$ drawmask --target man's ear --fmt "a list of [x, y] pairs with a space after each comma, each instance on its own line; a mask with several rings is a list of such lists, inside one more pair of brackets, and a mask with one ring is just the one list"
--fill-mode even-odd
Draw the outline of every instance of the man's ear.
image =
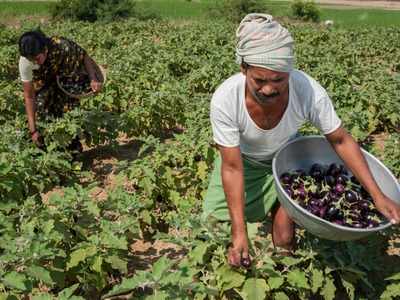
[[241, 73], [245, 75], [246, 75], [249, 68], [250, 67], [247, 63], [243, 62], [240, 64]]

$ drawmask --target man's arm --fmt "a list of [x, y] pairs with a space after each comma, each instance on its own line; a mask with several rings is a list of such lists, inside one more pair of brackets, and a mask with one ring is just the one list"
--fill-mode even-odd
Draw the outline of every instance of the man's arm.
[[222, 159], [221, 170], [222, 182], [228, 206], [231, 222], [232, 246], [229, 250], [228, 257], [228, 261], [231, 265], [240, 266], [242, 258], [248, 258], [248, 246], [246, 226], [244, 212], [245, 201], [244, 196], [244, 186], [243, 167], [240, 149], [239, 147], [227, 147], [219, 146]]
[[395, 203], [384, 195], [374, 179], [359, 146], [350, 134], [349, 135], [344, 128], [340, 127], [332, 133], [326, 135], [326, 137], [336, 152], [350, 170], [372, 197], [377, 208], [381, 213], [393, 223], [400, 223], [400, 206]]
[[96, 75], [96, 64], [94, 60], [88, 55], [86, 54], [84, 58], [84, 62], [85, 68], [89, 76], [91, 82], [90, 84], [93, 91], [94, 92], [98, 92], [100, 91], [102, 87], [102, 83], [100, 82], [99, 81]]

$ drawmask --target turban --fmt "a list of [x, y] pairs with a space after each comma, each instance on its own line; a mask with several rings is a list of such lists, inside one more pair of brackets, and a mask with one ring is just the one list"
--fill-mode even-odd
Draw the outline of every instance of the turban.
[[271, 15], [255, 13], [247, 15], [241, 22], [236, 32], [237, 41], [236, 52], [237, 63], [242, 63], [244, 62], [250, 65], [261, 67], [276, 71], [289, 72], [293, 69], [294, 60], [293, 49], [293, 40], [288, 30], [275, 21]]

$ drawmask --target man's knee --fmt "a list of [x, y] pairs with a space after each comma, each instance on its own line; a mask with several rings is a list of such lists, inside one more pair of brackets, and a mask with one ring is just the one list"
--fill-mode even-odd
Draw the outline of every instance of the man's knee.
[[273, 217], [273, 241], [275, 246], [284, 248], [289, 249], [293, 248], [294, 242], [294, 223], [282, 206], [278, 206], [274, 212]]
[[273, 231], [273, 238], [274, 246], [277, 247], [281, 247], [287, 249], [292, 249], [294, 244], [294, 230], [293, 225], [288, 227], [291, 227], [289, 228], [277, 228], [275, 227]]

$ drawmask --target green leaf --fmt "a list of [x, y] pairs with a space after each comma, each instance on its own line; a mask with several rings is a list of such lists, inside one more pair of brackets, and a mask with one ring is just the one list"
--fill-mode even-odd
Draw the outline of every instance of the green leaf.
[[71, 296], [71, 297], [67, 299], [69, 300], [86, 300], [86, 299], [80, 296]]
[[[195, 300], [206, 300], [207, 295], [203, 293], [196, 293], [194, 299]], [[1, 297], [0, 299], [1, 300]]]
[[20, 298], [18, 298], [14, 295], [10, 294], [4, 294], [0, 293], [0, 300], [20, 300]]
[[54, 228], [54, 220], [49, 220], [42, 225], [42, 230], [44, 235], [50, 235], [52, 231]]
[[70, 257], [70, 261], [67, 264], [67, 270], [68, 270], [76, 266], [81, 262], [86, 260], [86, 258], [90, 257], [96, 254], [97, 252], [96, 246], [92, 245], [92, 246], [80, 248], [71, 253]]
[[327, 300], [332, 300], [335, 298], [336, 288], [334, 284], [334, 282], [330, 275], [329, 277], [325, 277], [325, 284], [321, 292], [321, 295]]
[[216, 273], [218, 277], [218, 286], [220, 290], [225, 291], [233, 288], [242, 286], [243, 283], [245, 279], [245, 276], [236, 271], [229, 266], [225, 264], [216, 270]]
[[163, 256], [163, 257], [157, 260], [158, 261], [154, 263], [152, 269], [152, 275], [155, 281], [159, 281], [165, 272], [169, 270], [172, 264], [172, 262], [165, 256]]
[[400, 273], [398, 273], [394, 275], [387, 278], [384, 279], [386, 280], [400, 280]]
[[47, 294], [42, 293], [41, 294], [33, 296], [32, 299], [33, 300], [51, 300], [55, 299], [50, 295], [52, 294], [45, 293]]
[[146, 178], [149, 178], [152, 182], [156, 181], [155, 175], [152, 169], [148, 168], [144, 166], [143, 165], [142, 169], [144, 173]]
[[203, 181], [206, 180], [206, 179], [208, 175], [208, 168], [207, 164], [203, 161], [200, 161], [197, 165], [198, 168], [197, 173], [198, 177]]
[[102, 266], [103, 260], [101, 256], [96, 256], [93, 260], [91, 267], [92, 270], [98, 273], [102, 273]]
[[100, 210], [97, 205], [94, 201], [86, 201], [85, 203], [87, 211], [96, 217], [98, 217], [100, 214]]
[[17, 289], [23, 291], [27, 291], [28, 289], [28, 287], [26, 281], [27, 279], [25, 275], [14, 271], [9, 273], [8, 273], [3, 277], [3, 281], [4, 285], [9, 287]]
[[278, 293], [274, 293], [274, 300], [289, 300], [289, 297], [283, 292], [276, 292]]
[[156, 291], [154, 295], [148, 296], [144, 299], [149, 300], [165, 300], [169, 299], [169, 297], [167, 293], [162, 291], [160, 292], [161, 291]]
[[297, 288], [301, 288], [308, 289], [309, 287], [308, 281], [307, 278], [304, 273], [299, 270], [293, 270], [292, 272], [291, 270], [287, 276], [287, 278], [288, 282], [293, 286]]
[[145, 224], [151, 225], [152, 221], [152, 218], [150, 212], [148, 210], [144, 210], [140, 212], [140, 217]]
[[355, 287], [354, 286], [351, 282], [346, 280], [346, 279], [342, 277], [341, 279], [342, 283], [346, 290], [348, 296], [350, 300], [354, 300]]
[[115, 234], [112, 234], [112, 232], [105, 232], [101, 234], [101, 242], [103, 245], [104, 246], [111, 249], [116, 249], [127, 250], [128, 247], [126, 237], [122, 236], [119, 236]]
[[179, 207], [181, 204], [182, 199], [180, 195], [177, 191], [172, 190], [170, 191], [169, 192], [169, 198], [170, 200], [175, 206]]
[[62, 290], [58, 295], [57, 299], [60, 300], [68, 300], [76, 290], [79, 286], [79, 283], [78, 283]]
[[128, 271], [127, 266], [127, 262], [120, 258], [120, 257], [114, 255], [105, 258], [105, 261], [111, 265], [111, 267], [120, 271], [123, 273], [127, 273]]
[[141, 180], [141, 185], [146, 192], [149, 197], [151, 195], [153, 191], [156, 188], [155, 184], [148, 178], [146, 177]]
[[52, 279], [49, 271], [41, 266], [34, 265], [27, 268], [27, 274], [38, 280], [39, 280], [47, 284], [48, 285], [53, 285], [54, 283], [53, 279]]
[[246, 300], [264, 300], [266, 297], [266, 292], [268, 289], [267, 283], [264, 279], [250, 278], [245, 281], [245, 282], [242, 290], [240, 294]]
[[201, 242], [189, 253], [189, 256], [193, 259], [195, 263], [202, 264], [204, 264], [204, 257], [208, 250], [209, 245], [205, 243]]
[[263, 268], [265, 268], [272, 271], [274, 270], [274, 266], [276, 266], [276, 262], [268, 255], [266, 255], [268, 254], [264, 255], [262, 260], [263, 262]]
[[248, 237], [249, 240], [253, 240], [257, 237], [258, 233], [258, 231], [259, 225], [256, 223], [247, 223], [246, 225], [247, 229]]
[[104, 296], [105, 297], [110, 297], [129, 292], [130, 291], [140, 286], [144, 286], [149, 281], [147, 277], [148, 272], [147, 272], [142, 271], [137, 273], [134, 277], [130, 278], [124, 278], [121, 283], [121, 284], [114, 286], [111, 291]]
[[319, 289], [323, 286], [324, 276], [323, 272], [321, 270], [317, 269], [313, 269], [312, 272], [312, 281], [311, 279], [312, 284], [311, 288], [313, 293], [316, 294]]
[[284, 283], [284, 279], [282, 277], [274, 276], [269, 278], [268, 279], [268, 284], [271, 289], [279, 289], [282, 285]]
[[287, 256], [284, 257], [279, 261], [283, 264], [288, 267], [293, 266], [300, 263], [301, 261], [302, 260], [293, 257]]
[[396, 299], [396, 297], [400, 297], [400, 283], [395, 283], [397, 284], [391, 284], [387, 286], [385, 290], [381, 295], [380, 299], [383, 300], [389, 300]]

